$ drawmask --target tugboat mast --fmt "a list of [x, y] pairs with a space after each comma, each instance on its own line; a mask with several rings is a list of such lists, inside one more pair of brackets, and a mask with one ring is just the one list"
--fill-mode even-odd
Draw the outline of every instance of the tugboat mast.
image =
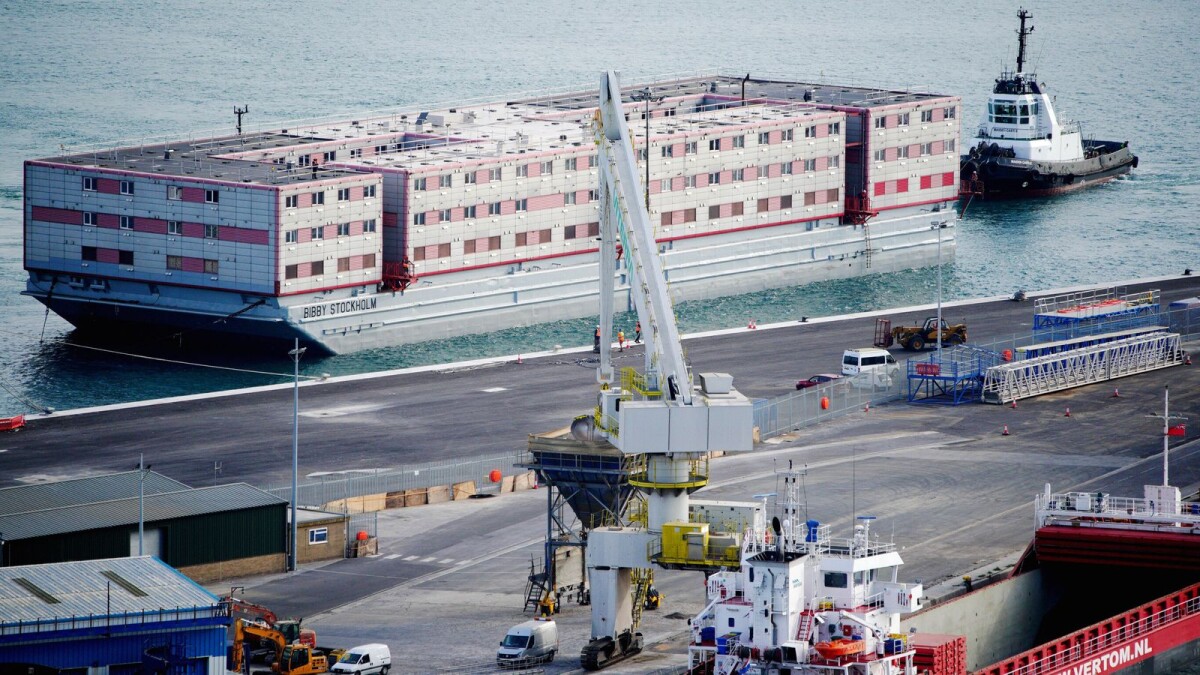
[[1026, 41], [1027, 36], [1034, 31], [1034, 27], [1030, 26], [1026, 31], [1026, 19], [1031, 19], [1032, 15], [1028, 11], [1021, 8], [1017, 14], [1020, 20], [1019, 39], [1019, 49], [1017, 59], [1017, 74], [1023, 73], [1023, 66], [1025, 61]]

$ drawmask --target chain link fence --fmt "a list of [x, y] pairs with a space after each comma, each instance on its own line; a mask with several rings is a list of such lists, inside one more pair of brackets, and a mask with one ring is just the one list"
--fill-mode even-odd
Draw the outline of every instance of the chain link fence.
[[852, 377], [846, 377], [817, 386], [804, 389], [772, 399], [754, 401], [754, 420], [761, 439], [766, 439], [862, 410], [869, 405], [876, 405], [903, 398], [906, 394], [906, 381], [902, 367], [884, 374], [878, 371], [862, 373]]

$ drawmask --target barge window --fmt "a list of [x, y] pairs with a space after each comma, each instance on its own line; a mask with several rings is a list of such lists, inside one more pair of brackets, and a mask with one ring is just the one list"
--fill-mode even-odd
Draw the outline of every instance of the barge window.
[[886, 160], [886, 149], [878, 149], [874, 151], [874, 161], [881, 162]]
[[840, 135], [840, 122], [836, 122], [828, 124], [828, 135], [835, 136]]
[[376, 185], [368, 185], [363, 187], [363, 194], [364, 198], [372, 198], [376, 197]]
[[[375, 233], [377, 230], [377, 219], [368, 219], [363, 221], [363, 233]], [[471, 217], [474, 217], [474, 207], [469, 207], [472, 209], [471, 213]]]
[[883, 116], [879, 116], [874, 118], [874, 129], [882, 129], [886, 128], [886, 123], [887, 115]]
[[733, 148], [744, 148], [745, 142], [745, 137], [740, 135], [733, 137]]
[[312, 198], [311, 200], [313, 205], [323, 205], [325, 202], [325, 194], [323, 191], [320, 191], [312, 193]]
[[770, 132], [760, 132], [758, 135], [758, 145], [769, 145], [770, 141]]
[[792, 207], [793, 203], [793, 196], [789, 194], [787, 195], [782, 195], [780, 198], [780, 209], [788, 209]]
[[[314, 261], [310, 263], [311, 267], [310, 274], [312, 276], [319, 276], [324, 274], [324, 260], [320, 261]], [[207, 261], [206, 262], [206, 268], [207, 266]]]
[[310, 238], [313, 240], [322, 240], [324, 237], [324, 227], [315, 227], [310, 229]]
[[744, 181], [744, 169], [733, 169], [733, 181]]
[[833, 155], [828, 158], [828, 168], [835, 169], [840, 167], [840, 155]]
[[336, 197], [337, 201], [341, 202], [350, 200], [350, 188], [338, 188]]
[[542, 162], [540, 166], [541, 174], [546, 175], [553, 174], [553, 167], [554, 163], [553, 160]]
[[816, 138], [816, 126], [806, 126], [804, 129], [804, 138]]
[[285, 242], [290, 244], [298, 242], [298, 230], [292, 230], [285, 232]]
[[413, 182], [413, 191], [425, 191], [427, 188], [427, 178], [416, 178]]
[[577, 164], [578, 158], [572, 157], [565, 160], [566, 164], [565, 165], [566, 170], [571, 171], [577, 170]]
[[685, 182], [685, 188], [695, 188], [697, 185], [697, 177], [694, 175], [690, 175], [685, 177], [684, 184]]
[[167, 221], [167, 233], [170, 235], [183, 235], [182, 223], [181, 221]]
[[364, 268], [375, 268], [375, 253], [370, 254], [365, 254], [362, 259]]
[[589, 192], [589, 201], [598, 201], [599, 197], [599, 189], [590, 189]]
[[183, 196], [182, 188], [179, 186], [174, 186], [172, 185], [167, 187], [167, 200], [181, 200]]
[[528, 165], [523, 164], [517, 166], [516, 174], [518, 178], [528, 177]]
[[502, 167], [497, 167], [489, 169], [489, 180], [494, 181], [498, 181], [502, 179]]
[[488, 204], [488, 215], [495, 216], [501, 214], [501, 202], [494, 202]]
[[933, 110], [921, 110], [921, 123], [928, 123], [933, 121]]
[[577, 198], [577, 194], [574, 192], [569, 192], [564, 194], [564, 205], [575, 205]]
[[214, 224], [206, 224], [204, 227], [204, 238], [209, 239], [217, 239], [219, 234], [219, 227]]
[[896, 148], [897, 152], [897, 157], [900, 159], [905, 159], [909, 158], [909, 145], [903, 145]]
[[337, 155], [336, 151], [328, 151], [323, 153], [323, 162], [326, 163], [336, 160]]
[[898, 115], [898, 126], [909, 126], [910, 122], [910, 113], [905, 112]]
[[793, 175], [793, 165], [790, 161], [788, 162], [783, 162], [781, 165], [781, 174], [786, 175]]
[[120, 181], [120, 194], [125, 195], [134, 195], [134, 183], [131, 181]]
[[83, 224], [86, 226], [93, 226], [97, 225], [97, 220], [96, 213], [92, 212], [83, 212]]
[[205, 190], [205, 202], [211, 204], [218, 204], [220, 200], [220, 192], [217, 190]]
[[804, 160], [804, 172], [816, 172], [816, 158], [812, 159], [808, 159]]
[[120, 216], [119, 225], [121, 229], [133, 229], [133, 220], [131, 216]]
[[350, 223], [346, 222], [347, 223], [339, 223], [337, 226], [337, 236], [349, 236], [350, 232]]
[[342, 257], [337, 259], [337, 270], [339, 273], [346, 272], [350, 271], [350, 257]]
[[285, 266], [285, 279], [297, 279], [299, 276], [299, 266], [295, 264]]
[[944, 141], [943, 145], [945, 153], [952, 153], [956, 151], [956, 139], [951, 139]]
[[685, 155], [689, 154], [693, 155], [698, 153], [698, 141], [690, 141], [685, 144]]
[[785, 142], [789, 142], [793, 140], [794, 136], [794, 130], [790, 128], [783, 130], [781, 140]]
[[118, 264], [132, 266], [134, 263], [134, 251], [120, 250], [118, 253]]
[[85, 191], [97, 191], [97, 179], [94, 177], [88, 177], [86, 176], [82, 178], [82, 189]]
[[81, 246], [81, 261], [97, 261], [97, 248], [90, 246]]
[[710, 151], [720, 151], [720, 139], [710, 139], [708, 146]]
[[720, 184], [720, 172], [712, 172], [708, 174], [708, 181], [710, 185], [715, 185]]
[[425, 212], [413, 214], [413, 225], [425, 225]]
[[166, 258], [166, 268], [170, 270], [183, 270], [183, 260], [182, 256], [176, 256], [168, 255]]
[[467, 185], [475, 184], [478, 180], [474, 171], [470, 171], [464, 174], [464, 184]]
[[443, 209], [439, 211], [439, 222], [450, 222], [452, 219], [452, 209]]
[[448, 188], [452, 187], [452, 174], [444, 174], [439, 177], [439, 187], [444, 188]]
[[204, 259], [204, 272], [208, 274], [218, 274], [219, 270], [219, 261], [212, 259]]
[[524, 212], [528, 210], [528, 199], [523, 198], [516, 200], [515, 205], [515, 210], [518, 212]]
[[298, 208], [298, 195], [289, 195], [285, 197], [285, 208]]
[[472, 219], [476, 218], [476, 205], [472, 205], [463, 208], [463, 215], [465, 219]]
[[944, 113], [945, 119], [956, 119], [956, 112], [957, 108], [955, 106], [952, 106], [945, 108]]

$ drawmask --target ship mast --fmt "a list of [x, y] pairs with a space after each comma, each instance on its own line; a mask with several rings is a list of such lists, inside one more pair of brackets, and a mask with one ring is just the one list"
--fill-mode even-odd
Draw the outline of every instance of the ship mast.
[[1032, 25], [1026, 31], [1026, 19], [1031, 19], [1032, 15], [1028, 11], [1021, 8], [1017, 14], [1020, 20], [1019, 39], [1019, 49], [1017, 59], [1017, 74], [1023, 73], [1023, 66], [1025, 61], [1026, 41], [1028, 35], [1033, 32], [1034, 28]]

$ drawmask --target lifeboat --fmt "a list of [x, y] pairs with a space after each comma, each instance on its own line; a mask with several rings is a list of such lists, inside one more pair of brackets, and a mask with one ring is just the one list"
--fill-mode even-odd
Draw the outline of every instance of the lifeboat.
[[815, 650], [824, 658], [829, 659], [834, 659], [857, 654], [863, 651], [864, 645], [864, 640], [836, 640], [827, 642], [820, 642], [814, 645]]

